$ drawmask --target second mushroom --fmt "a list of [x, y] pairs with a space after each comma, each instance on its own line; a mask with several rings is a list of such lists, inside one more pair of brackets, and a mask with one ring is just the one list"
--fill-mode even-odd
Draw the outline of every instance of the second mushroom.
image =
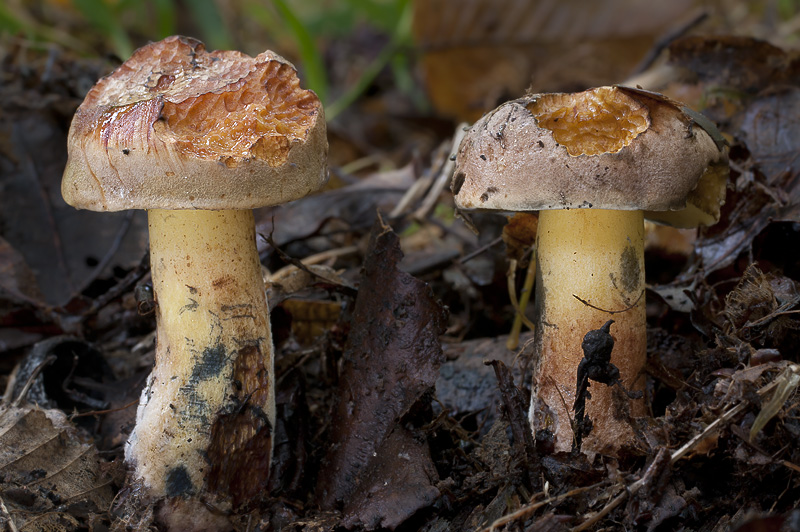
[[[473, 125], [459, 147], [452, 190], [459, 210], [539, 211], [536, 282], [536, 329], [534, 347], [534, 386], [530, 415], [533, 431], [548, 431], [554, 439], [556, 451], [570, 451], [574, 442], [572, 406], [575, 400], [577, 368], [583, 356], [580, 346], [585, 335], [613, 319], [612, 335], [615, 341], [611, 361], [619, 369], [621, 383], [629, 390], [642, 390], [646, 355], [646, 335], [644, 257], [644, 217], [681, 228], [716, 223], [724, 200], [728, 171], [725, 142], [709, 121], [658, 93], [616, 86], [595, 88], [581, 93], [537, 94], [503, 104]], [[634, 418], [644, 414], [644, 403], [606, 386], [593, 385], [586, 410], [595, 425], [583, 444], [582, 450], [617, 455], [635, 444]]]

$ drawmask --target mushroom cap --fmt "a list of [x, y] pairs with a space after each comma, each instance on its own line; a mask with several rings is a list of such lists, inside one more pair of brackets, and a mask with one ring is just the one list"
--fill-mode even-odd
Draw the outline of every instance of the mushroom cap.
[[724, 202], [728, 170], [727, 150], [724, 140], [708, 119], [659, 94], [638, 89], [615, 86], [591, 89], [580, 93], [535, 94], [503, 104], [476, 122], [461, 142], [456, 159], [453, 184], [456, 205], [461, 209], [486, 209], [504, 211], [528, 211], [550, 209], [591, 208], [617, 210], [643, 210], [648, 219], [680, 227], [714, 224], [719, 219], [720, 207]]
[[113, 211], [129, 209], [248, 209], [292, 201], [320, 188], [327, 180], [326, 158], [328, 146], [322, 104], [312, 91], [300, 89], [294, 66], [269, 50], [254, 58], [236, 51], [207, 51], [200, 41], [176, 35], [138, 49], [130, 58], [91, 89], [74, 116], [68, 138], [69, 157], [62, 181], [62, 194], [67, 203], [76, 207], [99, 211]]

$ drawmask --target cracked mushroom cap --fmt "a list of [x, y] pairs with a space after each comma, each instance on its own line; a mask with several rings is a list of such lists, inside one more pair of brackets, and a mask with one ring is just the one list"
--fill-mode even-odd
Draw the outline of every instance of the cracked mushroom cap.
[[579, 93], [536, 94], [503, 104], [474, 124], [461, 143], [457, 156], [453, 184], [456, 205], [461, 209], [485, 209], [505, 211], [528, 211], [548, 209], [592, 208], [615, 210], [643, 210], [647, 218], [678, 227], [690, 227], [713, 224], [718, 220], [728, 177], [728, 162], [725, 141], [710, 121], [662, 95], [644, 90], [616, 86], [596, 88]]
[[248, 209], [296, 200], [322, 187], [327, 179], [326, 160], [327, 150], [326, 129], [322, 106], [314, 92], [301, 89], [293, 65], [269, 50], [253, 58], [236, 51], [207, 51], [202, 43], [190, 38], [176, 36], [142, 47], [110, 75], [100, 80], [89, 92], [74, 116], [68, 139], [69, 158], [62, 182], [62, 195], [70, 206], [104, 212], [131, 209]]

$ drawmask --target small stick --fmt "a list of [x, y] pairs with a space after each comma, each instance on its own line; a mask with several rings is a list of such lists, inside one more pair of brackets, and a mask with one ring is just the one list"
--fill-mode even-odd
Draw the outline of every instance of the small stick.
[[400, 200], [390, 213], [388, 217], [392, 219], [398, 218], [409, 206], [411, 204], [417, 201], [424, 193], [430, 185], [433, 176], [428, 175], [417, 179], [401, 198]]
[[106, 268], [118, 251], [132, 223], [135, 211], [131, 210], [126, 212], [122, 222], [113, 241], [109, 247], [103, 258], [84, 281], [75, 289], [72, 297], [75, 297], [84, 291]]
[[502, 236], [498, 236], [497, 238], [462, 257], [456, 262], [463, 264], [473, 259], [481, 254], [485, 252], [492, 247], [502, 242]]
[[635, 73], [640, 73], [645, 71], [652, 65], [665, 49], [666, 49], [675, 41], [706, 20], [710, 16], [707, 11], [703, 10], [697, 12], [687, 21], [663, 35], [648, 52], [645, 57], [634, 70]]
[[596, 310], [607, 313], [611, 315], [625, 312], [635, 307], [643, 296], [645, 292], [644, 289], [634, 302], [627, 307], [623, 309], [619, 310], [609, 310], [598, 307], [594, 305], [574, 294], [573, 293], [573, 297], [585, 305]]
[[84, 320], [93, 315], [103, 308], [113, 300], [119, 297], [129, 289], [131, 285], [135, 284], [147, 275], [150, 271], [149, 260], [149, 251], [146, 251], [139, 264], [132, 270], [121, 280], [102, 295], [92, 301], [91, 305], [80, 314], [80, 319]]
[[[450, 180], [455, 164], [454, 158], [450, 157], [446, 161], [429, 191], [422, 204], [413, 214], [413, 219], [420, 221], [426, 219], [430, 211], [436, 204], [442, 191]], [[458, 124], [453, 138], [451, 151], [456, 152], [468, 128], [466, 122]]]
[[18, 530], [11, 515], [6, 506], [1, 496], [0, 497], [0, 510], [7, 520], [9, 528], [11, 532], [18, 532]]
[[509, 350], [513, 350], [517, 348], [519, 344], [519, 337], [522, 328], [523, 322], [533, 331], [533, 325], [524, 314], [529, 301], [533, 286], [536, 272], [535, 250], [529, 261], [525, 279], [519, 301], [519, 307], [515, 306], [515, 316], [511, 331], [506, 345]]
[[[695, 447], [723, 425], [745, 410], [748, 404], [743, 402], [727, 410], [718, 418], [680, 448], [673, 452], [670, 457], [670, 464], [673, 465], [687, 454]], [[589, 518], [580, 525], [572, 529], [571, 532], [580, 532], [590, 528], [623, 502], [628, 496], [636, 494], [643, 486], [646, 479], [642, 478], [631, 484], [601, 510]], [[758, 394], [763, 396], [771, 391], [778, 385], [773, 381], [758, 390]]]
[[504, 516], [496, 520], [488, 527], [479, 532], [493, 532], [498, 528], [520, 518], [525, 517], [542, 507], [546, 505], [559, 502], [563, 500], [579, 494], [602, 486], [608, 482], [604, 481], [588, 486], [576, 488], [563, 494], [540, 501], [536, 503], [531, 503], [520, 508], [514, 512]]
[[140, 399], [135, 399], [129, 403], [120, 407], [114, 408], [113, 409], [97, 410], [81, 413], [76, 413], [69, 416], [70, 421], [76, 418], [89, 416], [106, 414], [124, 410], [139, 403]]
[[510, 301], [515, 310], [518, 310], [519, 306], [517, 298], [515, 286], [516, 281], [517, 259], [509, 259], [509, 268], [507, 274], [507, 285], [509, 296]]
[[[330, 249], [304, 258], [299, 261], [303, 264], [307, 266], [321, 263], [330, 259], [348, 255], [358, 252], [358, 247], [356, 245]], [[273, 282], [279, 280], [292, 271], [299, 269], [295, 264], [290, 264], [269, 275], [269, 280]]]

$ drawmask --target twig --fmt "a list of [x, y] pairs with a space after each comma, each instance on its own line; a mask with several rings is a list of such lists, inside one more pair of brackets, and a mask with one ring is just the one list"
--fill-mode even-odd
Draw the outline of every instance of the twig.
[[118, 283], [99, 297], [93, 300], [91, 305], [79, 315], [82, 320], [93, 315], [112, 301], [121, 295], [130, 288], [130, 286], [142, 279], [149, 271], [149, 251], [146, 251], [139, 264]]
[[[330, 259], [352, 254], [358, 252], [358, 247], [353, 245], [339, 248], [330, 249], [304, 258], [300, 260], [301, 263], [307, 266], [321, 263]], [[296, 265], [291, 264], [286, 266], [285, 266], [269, 276], [270, 280], [273, 282], [282, 278], [292, 271], [298, 269]]]
[[[449, 181], [455, 165], [455, 161], [453, 157], [449, 157], [444, 164], [421, 206], [413, 213], [413, 218], [420, 221], [426, 219], [429, 213], [437, 203], [440, 195]], [[460, 123], [456, 128], [452, 143], [451, 151], [456, 152], [466, 132], [467, 127], [467, 123]]]
[[120, 407], [115, 408], [111, 409], [99, 410], [95, 410], [87, 412], [71, 414], [69, 417], [70, 421], [76, 418], [97, 415], [106, 414], [124, 410], [139, 403], [139, 399], [135, 399], [129, 403]]
[[[670, 464], [673, 465], [686, 455], [695, 447], [713, 433], [746, 409], [749, 403], [743, 402], [728, 409], [700, 433], [696, 435], [685, 444], [670, 455]], [[623, 491], [601, 510], [589, 518], [580, 525], [572, 529], [571, 532], [580, 532], [590, 528], [623, 502], [630, 495], [634, 495], [641, 489], [645, 482], [644, 477], [625, 487]], [[770, 392], [778, 385], [774, 380], [757, 391], [762, 396]]]
[[390, 213], [388, 218], [393, 220], [401, 216], [408, 208], [412, 204], [419, 200], [431, 184], [433, 177], [431, 173], [427, 172], [417, 179], [414, 182], [408, 189]]
[[709, 14], [703, 10], [696, 14], [685, 23], [670, 31], [663, 36], [657, 41], [644, 58], [634, 70], [635, 73], [640, 73], [648, 69], [668, 46], [676, 40], [700, 24], [708, 18]]
[[485, 252], [492, 247], [502, 242], [502, 236], [498, 236], [498, 237], [486, 244], [482, 246], [462, 257], [456, 262], [463, 264], [473, 259], [479, 255]]
[[0, 510], [7, 520], [9, 528], [11, 532], [18, 532], [18, 530], [11, 515], [6, 506], [1, 495], [0, 497]]
[[103, 258], [88, 276], [74, 291], [72, 297], [75, 297], [84, 291], [105, 269], [119, 250], [120, 246], [132, 223], [135, 211], [131, 210], [126, 212], [122, 222], [115, 237]]
[[800, 313], [800, 310], [784, 310], [789, 309], [798, 303], [795, 301], [790, 301], [769, 314], [759, 319], [754, 322], [749, 322], [744, 325], [747, 327], [756, 327], [761, 325], [777, 317], [782, 315], [795, 314]]
[[339, 287], [344, 290], [353, 291], [353, 287], [342, 283], [340, 280], [332, 279], [312, 270], [300, 260], [287, 254], [281, 249], [278, 246], [273, 239], [272, 234], [266, 235], [259, 233], [260, 236], [269, 244], [283, 261], [310, 275], [314, 278], [320, 279], [326, 283], [330, 283]]
[[[527, 307], [532, 291], [536, 272], [536, 261], [534, 256], [530, 256], [529, 262], [518, 306], [515, 309], [515, 316], [511, 331], [506, 345], [509, 350], [513, 350], [517, 348], [519, 344], [519, 337], [523, 323], [533, 331], [534, 326], [525, 315], [525, 311]], [[535, 255], [535, 249], [532, 253]], [[515, 288], [510, 286], [510, 289]]]
[[573, 293], [573, 297], [585, 305], [596, 310], [607, 313], [612, 315], [625, 312], [635, 307], [641, 299], [645, 292], [643, 289], [642, 291], [635, 301], [627, 307], [621, 310], [608, 310], [598, 307], [594, 305], [574, 294]]
[[507, 274], [507, 287], [510, 301], [516, 313], [517, 311], [518, 313], [519, 305], [516, 293], [516, 281], [517, 259], [509, 259], [509, 268]]
[[373, 165], [379, 165], [382, 159], [382, 155], [376, 153], [362, 157], [339, 167], [339, 172], [346, 175], [354, 174], [354, 173]]
[[524, 506], [512, 513], [504, 516], [494, 521], [490, 526], [483, 529], [479, 532], [493, 532], [499, 527], [503, 526], [515, 520], [526, 517], [540, 508], [546, 505], [560, 502], [563, 500], [587, 491], [598, 488], [609, 482], [604, 481], [589, 486], [579, 487], [557, 496], [548, 498], [544, 500], [535, 503], [531, 503]]

